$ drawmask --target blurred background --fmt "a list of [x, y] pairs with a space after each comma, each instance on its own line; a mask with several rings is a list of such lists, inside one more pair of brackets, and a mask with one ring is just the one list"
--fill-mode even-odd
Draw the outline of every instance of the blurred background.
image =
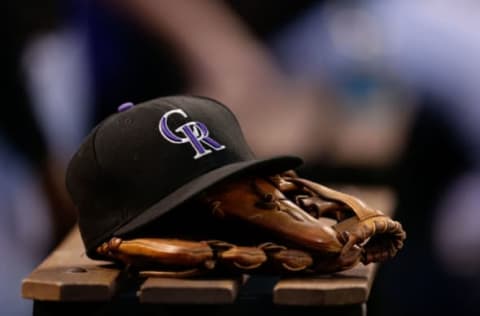
[[447, 313], [469, 315], [480, 298], [480, 137], [480, 90], [477, 86], [480, 78], [480, 3], [473, 1], [366, 0], [362, 1], [280, 1], [70, 0], [22, 1], [7, 1], [7, 13], [2, 21], [5, 34], [2, 52], [2, 68], [6, 73], [6, 87], [2, 91], [4, 103], [0, 117], [0, 235], [0, 315], [30, 315], [32, 302], [20, 298], [20, 282], [53, 248], [75, 223], [75, 213], [64, 187], [64, 172], [69, 159], [91, 128], [125, 102], [137, 103], [160, 96], [184, 93], [206, 95], [226, 103], [236, 114], [251, 146], [258, 155], [292, 154], [303, 157], [306, 163], [299, 171], [303, 176], [327, 183], [352, 183], [362, 185], [390, 185], [397, 195], [395, 218], [402, 222], [408, 235], [405, 247], [395, 259], [381, 266], [368, 305], [369, 315], [391, 315]]

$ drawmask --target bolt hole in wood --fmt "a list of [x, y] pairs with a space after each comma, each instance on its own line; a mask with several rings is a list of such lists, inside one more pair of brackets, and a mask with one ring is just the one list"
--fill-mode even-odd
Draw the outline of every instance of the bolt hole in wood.
[[79, 267], [74, 267], [67, 269], [66, 272], [69, 273], [86, 273], [87, 271], [86, 269]]

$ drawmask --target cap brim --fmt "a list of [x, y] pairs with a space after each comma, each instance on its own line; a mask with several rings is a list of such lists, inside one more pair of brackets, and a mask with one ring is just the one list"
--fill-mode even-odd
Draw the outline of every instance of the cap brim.
[[273, 174], [289, 170], [297, 167], [303, 163], [301, 158], [290, 156], [281, 156], [273, 158], [261, 160], [255, 160], [245, 161], [229, 164], [213, 170], [194, 179], [171, 193], [167, 196], [115, 231], [114, 234], [118, 236], [130, 233], [151, 222], [157, 219], [164, 214], [199, 194], [199, 193], [221, 181], [233, 176], [239, 175], [243, 173], [249, 173], [253, 172], [261, 174]]

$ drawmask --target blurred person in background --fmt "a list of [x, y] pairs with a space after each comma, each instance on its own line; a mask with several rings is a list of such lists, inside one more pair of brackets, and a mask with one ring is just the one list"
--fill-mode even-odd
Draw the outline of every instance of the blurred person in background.
[[[474, 193], [462, 197], [467, 188], [475, 190], [475, 164], [478, 138], [474, 137], [480, 119], [475, 108], [475, 87], [471, 84], [477, 73], [473, 59], [479, 42], [473, 33], [476, 17], [461, 4], [419, 3], [411, 1], [368, 1], [326, 5], [321, 1], [207, 1], [106, 0], [102, 1], [70, 1], [62, 4], [61, 22], [42, 37], [18, 46], [13, 55], [18, 67], [22, 58], [27, 80], [16, 77], [17, 70], [12, 70], [12, 83], [20, 83], [32, 102], [25, 108], [39, 127], [24, 139], [33, 140], [43, 133], [42, 157], [54, 156], [59, 163], [50, 164], [62, 169], [81, 138], [93, 125], [115, 111], [117, 106], [126, 101], [139, 102], [162, 95], [192, 93], [213, 97], [229, 105], [238, 117], [248, 141], [259, 156], [288, 153], [306, 157], [305, 175], [321, 181], [392, 184], [398, 193], [397, 218], [404, 224], [409, 236], [405, 249], [398, 258], [381, 269], [370, 302], [370, 312], [399, 315], [415, 311], [445, 311], [466, 312], [478, 297], [477, 230], [446, 230], [449, 224], [466, 228], [478, 222]], [[451, 184], [463, 174], [468, 175], [466, 185], [452, 189]], [[467, 276], [459, 276], [459, 266], [467, 263], [471, 268]], [[6, 123], [21, 122], [26, 116], [19, 115]], [[29, 215], [40, 208], [22, 207]], [[17, 233], [6, 230], [5, 241]], [[15, 131], [8, 134], [15, 139], [22, 135]], [[61, 197], [62, 187], [52, 190]], [[52, 208], [63, 210], [68, 214], [68, 206]], [[66, 215], [63, 227], [71, 226]], [[41, 248], [29, 245], [23, 251]], [[10, 272], [11, 262], [1, 272]], [[449, 53], [444, 47], [457, 48]], [[27, 167], [23, 173], [33, 176]], [[8, 161], [19, 161], [16, 156]]]

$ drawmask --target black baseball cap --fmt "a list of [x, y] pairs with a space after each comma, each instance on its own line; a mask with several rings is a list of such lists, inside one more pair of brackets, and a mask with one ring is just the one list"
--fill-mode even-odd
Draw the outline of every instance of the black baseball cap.
[[86, 138], [69, 163], [66, 176], [66, 186], [78, 211], [79, 228], [89, 258], [100, 259], [95, 250], [103, 242], [114, 236], [121, 236], [134, 232], [190, 199], [211, 186], [229, 177], [246, 172], [272, 174], [295, 168], [303, 162], [299, 157], [283, 156], [257, 160], [247, 144], [238, 122], [232, 112], [221, 103], [208, 98], [195, 96], [170, 96], [159, 98], [135, 105], [129, 103], [119, 106], [119, 112], [111, 115], [97, 125]]

